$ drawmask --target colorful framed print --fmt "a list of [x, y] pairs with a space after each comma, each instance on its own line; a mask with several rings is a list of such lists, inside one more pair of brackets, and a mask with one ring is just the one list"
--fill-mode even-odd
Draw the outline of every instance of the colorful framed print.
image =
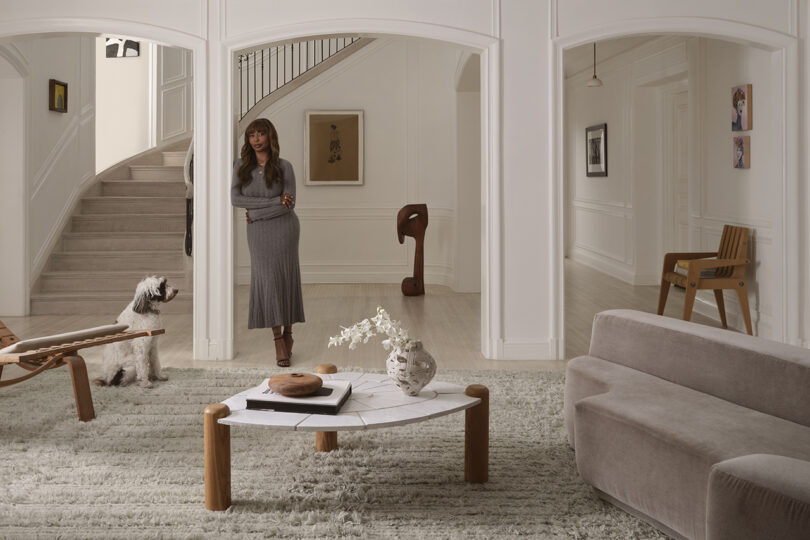
[[68, 84], [54, 79], [49, 79], [49, 110], [64, 113], [68, 112]]
[[747, 131], [752, 129], [752, 84], [739, 85], [732, 88], [732, 131]]
[[605, 177], [608, 175], [607, 162], [607, 124], [601, 124], [586, 128], [586, 177]]
[[739, 169], [750, 169], [750, 136], [733, 136], [733, 144], [734, 156], [733, 167]]
[[311, 110], [305, 112], [305, 160], [307, 185], [364, 185], [363, 173], [363, 110]]

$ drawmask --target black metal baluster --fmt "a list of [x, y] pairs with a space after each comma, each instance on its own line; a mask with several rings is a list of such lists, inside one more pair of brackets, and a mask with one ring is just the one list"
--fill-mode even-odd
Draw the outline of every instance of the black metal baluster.
[[240, 54], [238, 59], [239, 71], [239, 105], [240, 119], [244, 114], [243, 110], [242, 91], [242, 74], [243, 76], [242, 69], [242, 55]]
[[262, 99], [264, 96], [264, 49], [262, 49], [261, 52], [261, 91]]
[[254, 50], [252, 57], [253, 55], [253, 61], [254, 65], [253, 74], [254, 74], [253, 81], [254, 82], [253, 87], [253, 100], [252, 107], [253, 105], [254, 107], [257, 102], [256, 95], [257, 83], [257, 79], [256, 75], [258, 70], [257, 71], [256, 60], [256, 54]]

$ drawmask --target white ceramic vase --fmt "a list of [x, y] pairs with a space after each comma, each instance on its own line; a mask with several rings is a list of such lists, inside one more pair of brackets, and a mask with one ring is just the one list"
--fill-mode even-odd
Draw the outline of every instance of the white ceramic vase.
[[421, 341], [416, 341], [407, 352], [395, 348], [389, 355], [386, 362], [387, 371], [388, 375], [405, 394], [411, 396], [416, 396], [421, 390], [426, 385], [432, 380], [436, 371], [436, 363], [434, 359], [423, 347]]

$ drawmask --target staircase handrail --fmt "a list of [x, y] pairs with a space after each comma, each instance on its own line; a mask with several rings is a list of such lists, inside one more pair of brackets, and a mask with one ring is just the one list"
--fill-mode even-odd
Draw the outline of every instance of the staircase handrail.
[[279, 90], [313, 68], [361, 40], [359, 36], [341, 36], [300, 41], [258, 48], [236, 55], [239, 102], [238, 116], [240, 121], [263, 99]]

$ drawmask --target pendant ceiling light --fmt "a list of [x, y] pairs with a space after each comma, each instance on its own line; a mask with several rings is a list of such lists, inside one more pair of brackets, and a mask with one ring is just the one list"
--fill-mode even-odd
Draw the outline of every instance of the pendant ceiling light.
[[586, 87], [601, 87], [603, 84], [601, 80], [596, 76], [596, 44], [594, 41], [593, 46], [593, 75], [591, 79], [587, 82]]

